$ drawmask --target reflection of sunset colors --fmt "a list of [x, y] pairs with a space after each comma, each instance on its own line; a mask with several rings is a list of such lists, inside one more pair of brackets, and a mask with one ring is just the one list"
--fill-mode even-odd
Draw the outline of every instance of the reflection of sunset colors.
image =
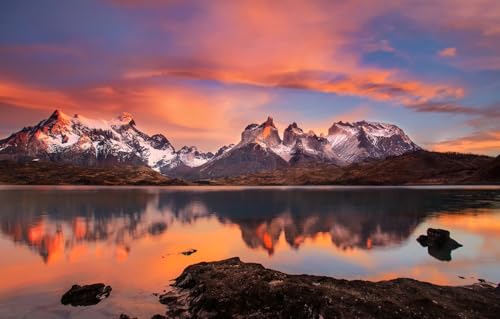
[[[498, 281], [500, 217], [496, 204], [497, 192], [489, 190], [469, 190], [350, 189], [332, 188], [299, 189], [214, 187], [182, 188], [135, 188], [49, 187], [44, 186], [11, 190], [7, 187], [0, 191], [0, 200], [3, 206], [0, 216], [0, 249], [7, 258], [0, 259], [0, 303], [24, 296], [31, 299], [29, 306], [22, 302], [10, 304], [22, 314], [31, 308], [35, 313], [43, 305], [57, 312], [57, 305], [50, 306], [53, 300], [58, 300], [62, 291], [75, 283], [105, 282], [113, 287], [112, 297], [102, 307], [117, 313], [127, 312], [145, 318], [165, 310], [151, 293], [166, 290], [171, 280], [190, 264], [238, 256], [244, 261], [261, 263], [267, 267], [290, 273], [306, 273], [352, 279], [384, 280], [399, 277], [409, 277], [441, 284], [454, 285], [470, 283], [479, 277]], [[453, 252], [453, 260], [447, 264], [434, 259], [414, 239], [428, 227], [442, 227], [450, 230], [453, 237], [465, 246]], [[180, 253], [189, 249], [196, 249], [197, 253], [187, 256]], [[467, 280], [459, 279], [459, 275], [468, 276]], [[103, 312], [101, 318], [106, 318], [109, 312]], [[396, 205], [393, 198], [401, 199]], [[94, 311], [87, 316], [96, 317]]]
[[241, 128], [270, 114], [276, 118], [281, 129], [293, 121], [298, 121], [301, 127], [325, 132], [334, 120], [382, 120], [400, 125], [422, 146], [438, 150], [498, 154], [500, 147], [494, 138], [500, 130], [498, 88], [500, 64], [499, 2], [495, 0], [467, 1], [436, 0], [431, 4], [412, 1], [402, 3], [385, 0], [375, 2], [343, 1], [142, 1], [56, 1], [49, 3], [35, 3], [28, 6], [18, 0], [2, 3], [0, 10], [4, 26], [0, 32], [0, 139], [23, 126], [45, 117], [56, 107], [70, 114], [83, 113], [91, 117], [108, 119], [123, 111], [131, 112], [147, 133], [164, 133], [177, 147], [196, 144], [206, 151], [237, 141]]
[[500, 215], [496, 214], [491, 214], [488, 210], [473, 211], [468, 214], [457, 216], [446, 214], [439, 216], [436, 221], [440, 227], [445, 228], [450, 228], [450, 227], [473, 233], [482, 234], [488, 234], [492, 236], [496, 236], [500, 241]]
[[39, 251], [45, 262], [49, 263], [60, 258], [64, 250], [64, 237], [62, 231], [57, 229], [52, 229], [51, 225], [47, 225], [42, 221], [35, 225], [31, 226], [28, 230], [28, 236], [29, 244], [34, 247]]
[[279, 217], [273, 218], [270, 222], [262, 223], [256, 226], [251, 226], [240, 223], [243, 239], [248, 246], [252, 248], [262, 248], [267, 251], [269, 255], [273, 254], [277, 243], [283, 234], [287, 245], [294, 249], [299, 249], [307, 239], [311, 239], [313, 243], [318, 237], [330, 239], [330, 243], [343, 250], [351, 250], [355, 248], [369, 249], [399, 244], [413, 231], [413, 227], [408, 228], [407, 232], [401, 235], [384, 232], [376, 225], [372, 231], [364, 230], [360, 227], [351, 227], [341, 224], [345, 221], [336, 222], [335, 218], [322, 218], [319, 216], [313, 216], [303, 219], [297, 219], [286, 214]]

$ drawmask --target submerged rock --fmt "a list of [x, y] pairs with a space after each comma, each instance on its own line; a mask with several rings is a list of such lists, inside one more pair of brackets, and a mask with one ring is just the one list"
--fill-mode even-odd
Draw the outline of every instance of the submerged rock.
[[188, 256], [193, 254], [197, 252], [197, 250], [195, 249], [191, 249], [181, 252], [182, 255]]
[[83, 306], [87, 306], [94, 305], [98, 304], [101, 300], [106, 298], [110, 295], [112, 288], [101, 283], [86, 285], [82, 286], [78, 285], [74, 285], [62, 296], [61, 301], [62, 305]]
[[421, 246], [428, 248], [428, 253], [433, 257], [439, 260], [444, 261], [452, 261], [451, 251], [463, 246], [462, 245], [450, 237], [450, 231], [439, 229], [427, 228], [427, 235], [420, 235], [417, 239]]
[[242, 262], [236, 257], [222, 261], [197, 264], [187, 267], [175, 281], [172, 291], [160, 296], [160, 302], [167, 305], [167, 317], [178, 318], [385, 318], [497, 318], [500, 311], [500, 295], [491, 287], [451, 287], [439, 286], [410, 279], [397, 279], [388, 281], [374, 282], [356, 280], [350, 281], [318, 276], [302, 275], [290, 275], [265, 268], [259, 264]]

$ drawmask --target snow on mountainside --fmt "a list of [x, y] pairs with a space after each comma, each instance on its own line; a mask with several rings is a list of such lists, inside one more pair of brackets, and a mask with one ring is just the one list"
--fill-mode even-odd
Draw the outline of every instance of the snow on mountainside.
[[361, 121], [352, 123], [336, 122], [330, 128], [326, 137], [318, 136], [312, 131], [306, 133], [294, 122], [283, 131], [283, 141], [271, 117], [261, 124], [250, 124], [242, 131], [240, 143], [221, 147], [215, 154], [200, 152], [195, 146], [183, 147], [177, 152], [165, 136], [158, 134], [150, 136], [140, 131], [131, 115], [124, 113], [109, 121], [90, 119], [79, 115], [69, 116], [57, 110], [50, 117], [34, 126], [25, 128], [0, 141], [0, 156], [24, 160], [37, 158], [43, 160], [66, 162], [81, 165], [96, 165], [117, 163], [146, 165], [166, 175], [173, 177], [199, 178], [238, 175], [282, 168], [303, 163], [330, 163], [338, 165], [344, 165], [369, 159], [382, 159], [389, 156], [400, 155], [421, 149], [398, 127], [391, 124]]
[[90, 119], [79, 115], [69, 116], [57, 110], [49, 118], [32, 127], [27, 127], [0, 142], [0, 153], [18, 157], [37, 158], [46, 160], [70, 162], [85, 165], [117, 163], [145, 164], [159, 171], [164, 166], [173, 167], [182, 164], [192, 167], [201, 165], [214, 156], [210, 153], [202, 153], [193, 148], [182, 148], [178, 153], [165, 136], [158, 134], [150, 136], [138, 130], [132, 115], [124, 113], [109, 121]]
[[332, 150], [340, 159], [346, 163], [350, 163], [355, 162], [369, 158], [379, 159], [384, 158], [389, 156], [400, 155], [422, 149], [417, 145], [406, 135], [402, 129], [392, 124], [374, 122], [360, 121], [355, 123], [341, 122], [334, 123], [329, 129], [327, 138]]
[[202, 165], [214, 157], [214, 154], [210, 152], [206, 153], [199, 152], [195, 146], [187, 147], [189, 146], [184, 146], [178, 151], [178, 155], [182, 163], [189, 167], [196, 167]]
[[215, 157], [199, 168], [197, 177], [208, 178], [245, 174], [272, 170], [302, 163], [330, 163], [338, 165], [345, 165], [367, 159], [381, 159], [389, 156], [400, 155], [420, 149], [401, 129], [394, 125], [388, 124], [362, 121], [353, 123], [346, 123], [342, 122], [334, 123], [326, 137], [318, 136], [313, 132], [304, 132], [296, 123], [292, 123], [285, 129], [282, 141], [272, 119], [269, 117], [263, 124], [249, 124], [242, 133], [240, 142], [225, 153]]

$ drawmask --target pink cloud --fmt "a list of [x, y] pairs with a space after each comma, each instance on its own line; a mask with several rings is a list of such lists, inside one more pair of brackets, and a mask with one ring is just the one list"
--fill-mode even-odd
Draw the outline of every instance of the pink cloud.
[[452, 47], [447, 48], [443, 49], [438, 52], [438, 55], [442, 57], [452, 57], [456, 56], [457, 52], [457, 49]]
[[487, 131], [477, 132], [470, 135], [438, 142], [431, 145], [431, 149], [440, 152], [450, 152], [473, 153], [489, 154], [490, 155], [496, 156], [500, 154], [500, 131], [496, 130]]

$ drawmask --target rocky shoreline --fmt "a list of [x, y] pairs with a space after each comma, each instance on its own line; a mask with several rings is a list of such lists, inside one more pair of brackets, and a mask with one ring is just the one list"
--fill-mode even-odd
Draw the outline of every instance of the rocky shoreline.
[[172, 285], [173, 290], [159, 297], [160, 302], [167, 306], [166, 316], [174, 318], [497, 318], [500, 311], [500, 287], [483, 284], [461, 287], [440, 286], [411, 279], [402, 278], [387, 281], [373, 282], [357, 280], [341, 280], [328, 277], [305, 275], [290, 275], [266, 268], [259, 264], [242, 262], [238, 257], [215, 262], [204, 262], [187, 267]]

